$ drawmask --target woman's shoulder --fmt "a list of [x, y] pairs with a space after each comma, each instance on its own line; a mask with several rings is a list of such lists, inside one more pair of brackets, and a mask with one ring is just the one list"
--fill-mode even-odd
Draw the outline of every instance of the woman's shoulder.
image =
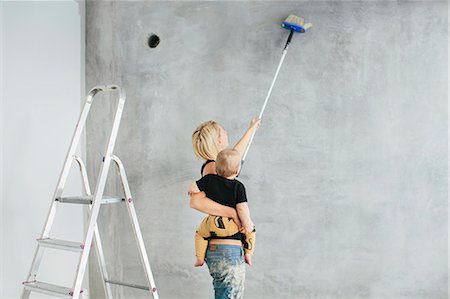
[[215, 162], [215, 160], [207, 159], [209, 160], [206, 160], [203, 164], [203, 166], [205, 166], [210, 163], [213, 162]]
[[204, 176], [210, 174], [216, 174], [215, 163], [215, 161], [213, 160], [208, 160], [202, 165], [201, 172], [202, 176]]

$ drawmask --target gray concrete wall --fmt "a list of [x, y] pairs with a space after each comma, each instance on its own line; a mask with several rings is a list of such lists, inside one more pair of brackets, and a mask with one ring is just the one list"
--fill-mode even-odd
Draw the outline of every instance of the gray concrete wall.
[[[87, 89], [99, 84], [116, 83], [125, 88], [128, 95], [116, 151], [126, 167], [154, 274], [161, 298], [212, 298], [212, 284], [206, 268], [194, 268], [194, 231], [203, 215], [189, 208], [186, 187], [191, 180], [199, 178], [200, 162], [193, 155], [190, 136], [196, 126], [207, 119], [217, 120], [228, 130], [231, 142], [236, 142], [253, 116], [258, 114], [279, 60], [288, 32], [278, 26], [290, 13], [303, 16], [315, 25], [308, 34], [294, 37], [241, 178], [247, 187], [250, 209], [258, 230], [257, 245], [253, 267], [247, 269], [246, 298], [396, 298], [447, 298], [447, 67], [447, 3], [427, 1], [347, 2], [87, 2]], [[124, 207], [110, 205], [101, 212], [100, 224], [109, 262], [110, 277], [138, 283], [145, 282]], [[87, 140], [91, 176], [97, 175], [108, 129], [104, 125], [111, 122], [113, 98], [100, 99], [88, 125]], [[113, 288], [119, 298], [144, 298], [145, 292], [124, 288]], [[91, 293], [101, 299], [97, 270], [91, 262]], [[154, 50], [146, 46], [146, 39], [152, 33], [158, 34], [162, 42]], [[107, 192], [115, 192], [117, 187], [112, 178]]]

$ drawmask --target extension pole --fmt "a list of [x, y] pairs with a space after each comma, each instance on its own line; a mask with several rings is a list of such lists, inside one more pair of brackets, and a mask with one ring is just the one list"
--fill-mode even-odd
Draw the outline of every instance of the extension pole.
[[[288, 46], [290, 44], [294, 31], [295, 30], [291, 29], [287, 42], [284, 48], [282, 56], [280, 61], [268, 92], [264, 102], [263, 106], [259, 115], [259, 119], [261, 119], [269, 99], [272, 92], [272, 90], [277, 78], [282, 65], [287, 52]], [[253, 130], [250, 140], [243, 155], [241, 163], [241, 168], [244, 163], [246, 157], [248, 153], [249, 149], [251, 145], [256, 132], [256, 130]]]

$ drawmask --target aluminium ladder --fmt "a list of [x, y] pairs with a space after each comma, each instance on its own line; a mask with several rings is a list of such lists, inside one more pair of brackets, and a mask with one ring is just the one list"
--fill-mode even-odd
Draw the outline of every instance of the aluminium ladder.
[[[83, 292], [81, 288], [91, 246], [94, 236], [100, 267], [100, 271], [106, 298], [113, 299], [110, 284], [146, 290], [152, 294], [154, 299], [159, 299], [139, 225], [125, 171], [121, 160], [113, 154], [114, 147], [126, 97], [124, 90], [116, 85], [98, 86], [90, 90], [80, 116], [62, 169], [43, 231], [39, 239], [32, 264], [26, 280], [23, 284], [22, 299], [29, 299], [31, 291], [63, 298], [77, 299], [82, 298]], [[122, 203], [126, 203], [140, 255], [146, 277], [147, 286], [143, 286], [109, 279], [106, 269], [106, 264], [103, 253], [97, 222], [99, 212], [101, 204], [116, 203]], [[94, 194], [91, 194], [86, 168], [80, 157], [76, 156], [75, 152], [93, 100], [98, 92], [120, 91], [120, 96], [111, 132], [99, 174]], [[37, 281], [36, 278], [45, 248], [54, 248], [64, 250], [82, 252], [79, 260], [73, 285], [71, 288], [58, 286], [53, 284]], [[89, 206], [89, 222], [83, 243], [53, 239], [50, 238], [50, 233], [56, 213], [56, 208], [61, 203], [83, 204]], [[85, 196], [71, 197], [62, 197], [64, 188], [73, 159], [78, 162], [83, 181]], [[116, 164], [124, 192], [124, 197], [103, 196], [111, 160]]]

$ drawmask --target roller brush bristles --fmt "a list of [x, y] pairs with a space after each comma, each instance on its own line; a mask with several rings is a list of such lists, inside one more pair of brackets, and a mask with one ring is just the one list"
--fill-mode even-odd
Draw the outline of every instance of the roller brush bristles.
[[312, 27], [312, 23], [305, 23], [304, 19], [300, 17], [293, 15], [289, 15], [283, 23], [282, 22], [282, 27], [291, 30], [302, 33], [306, 32], [308, 29]]

